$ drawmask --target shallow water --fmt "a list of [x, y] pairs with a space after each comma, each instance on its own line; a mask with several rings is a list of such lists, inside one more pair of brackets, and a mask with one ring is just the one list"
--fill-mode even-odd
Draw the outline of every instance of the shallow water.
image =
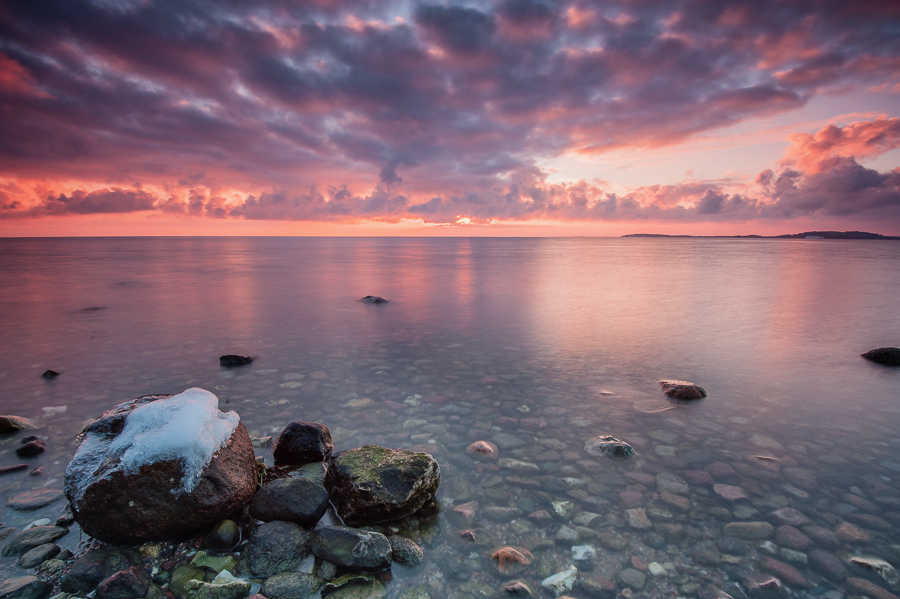
[[[898, 564], [900, 511], [882, 498], [900, 494], [900, 370], [869, 363], [858, 355], [875, 346], [900, 345], [900, 243], [852, 241], [653, 239], [548, 239], [142, 238], [22, 240], [0, 239], [0, 412], [36, 419], [48, 451], [28, 463], [43, 470], [41, 477], [24, 471], [0, 476], [0, 501], [37, 487], [61, 488], [63, 471], [75, 448], [73, 437], [88, 421], [116, 403], [148, 393], [177, 393], [195, 385], [218, 394], [221, 409], [235, 409], [253, 436], [273, 435], [293, 420], [319, 421], [330, 427], [338, 450], [370, 443], [427, 450], [439, 460], [443, 473], [437, 508], [397, 525], [426, 549], [426, 564], [414, 569], [394, 567], [388, 597], [426, 582], [434, 596], [480, 596], [505, 582], [489, 555], [503, 544], [526, 547], [536, 562], [517, 577], [533, 584], [573, 562], [585, 577], [615, 578], [635, 558], [667, 567], [634, 596], [691, 595], [690, 584], [741, 582], [767, 555], [796, 567], [814, 588], [791, 587], [797, 596], [850, 593], [846, 582], [828, 579], [803, 557], [752, 541], [748, 555], [734, 556], [716, 545], [729, 521], [763, 521], [771, 510], [791, 505], [829, 531], [851, 521], [870, 535], [870, 541], [821, 548], [841, 559], [866, 554]], [[524, 471], [472, 458], [465, 446], [501, 433], [516, 435], [521, 445], [501, 436], [500, 456], [534, 464]], [[587, 438], [609, 433], [634, 445], [639, 455], [626, 461], [591, 456], [582, 449]], [[690, 404], [672, 404], [659, 391], [659, 378], [689, 379], [707, 388], [709, 398]], [[728, 502], [695, 473], [719, 461], [736, 471], [717, 480], [741, 487], [748, 498]], [[575, 516], [527, 517], [567, 500], [575, 511], [600, 514], [570, 540], [555, 540], [562, 525], [575, 529]], [[673, 473], [689, 482], [685, 510], [658, 495], [659, 473]], [[59, 514], [60, 504], [25, 515], [4, 508], [0, 521], [11, 527]], [[0, 466], [16, 463], [20, 434], [0, 439]], [[220, 369], [219, 354], [252, 354], [251, 366]], [[592, 562], [571, 561], [572, 545], [591, 545], [599, 554]], [[625, 509], [643, 507], [654, 527], [634, 528]], [[452, 508], [477, 499], [476, 519], [467, 522]], [[663, 524], [681, 524], [685, 538], [663, 538]], [[369, 294], [387, 297], [389, 304], [367, 305], [355, 300]], [[39, 376], [50, 367], [62, 374], [49, 383]], [[476, 529], [476, 542], [458, 536], [466, 528]], [[15, 560], [3, 558], [0, 567], [8, 572]], [[79, 543], [75, 532], [62, 543]], [[569, 595], [588, 596], [582, 587]]]

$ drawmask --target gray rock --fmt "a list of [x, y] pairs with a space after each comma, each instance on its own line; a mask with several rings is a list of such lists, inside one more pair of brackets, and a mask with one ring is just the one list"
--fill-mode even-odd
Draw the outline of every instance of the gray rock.
[[668, 472], [663, 472], [656, 475], [656, 484], [657, 490], [661, 493], [668, 493], [676, 495], [684, 495], [689, 493], [689, 485], [678, 475]]
[[567, 570], [561, 571], [548, 577], [541, 581], [541, 586], [547, 589], [553, 593], [558, 597], [565, 594], [573, 588], [578, 579], [578, 569], [574, 566], [570, 566]]
[[398, 519], [413, 513], [433, 498], [440, 483], [440, 469], [435, 459], [429, 454], [369, 445], [334, 454], [326, 478], [326, 487], [337, 512], [345, 524], [352, 526], [378, 523]]
[[297, 565], [309, 553], [309, 533], [297, 524], [292, 522], [274, 521], [258, 526], [251, 534], [244, 555], [252, 573], [259, 576], [269, 576], [289, 569]]
[[495, 445], [501, 449], [508, 450], [514, 449], [527, 446], [527, 442], [512, 434], [500, 432], [492, 436], [491, 440]]
[[398, 536], [391, 536], [389, 540], [392, 550], [392, 561], [407, 566], [414, 566], [420, 564], [424, 558], [424, 552], [420, 546], [410, 539]]
[[70, 569], [60, 580], [60, 589], [66, 593], [83, 595], [94, 590], [98, 583], [116, 572], [127, 569], [134, 565], [139, 564], [141, 559], [139, 554], [135, 549], [115, 548], [92, 550], [79, 557]]
[[26, 569], [36, 567], [45, 561], [54, 557], [60, 553], [60, 547], [53, 543], [47, 543], [38, 546], [22, 554], [17, 562], [18, 566]]
[[766, 522], [733, 522], [726, 524], [723, 528], [723, 534], [745, 540], [763, 540], [771, 537], [774, 532], [774, 527], [770, 524]]
[[226, 519], [217, 524], [212, 530], [203, 537], [202, 543], [204, 547], [214, 549], [226, 551], [232, 549], [240, 542], [241, 536], [240, 529], [234, 521]]
[[380, 533], [341, 526], [320, 526], [312, 530], [309, 543], [312, 551], [317, 557], [341, 567], [365, 571], [380, 571], [389, 567], [392, 560], [392, 551], [391, 544], [387, 538]]
[[504, 594], [516, 597], [534, 597], [535, 595], [534, 590], [525, 582], [517, 580], [513, 580], [505, 583], [502, 585], [501, 590]]
[[591, 455], [598, 456], [606, 455], [610, 457], [624, 459], [629, 458], [635, 454], [635, 450], [627, 443], [609, 435], [600, 435], [587, 440], [584, 446], [584, 450]]
[[33, 576], [24, 576], [7, 579], [0, 584], [0, 599], [45, 599], [49, 597], [53, 589], [53, 584], [48, 582], [44, 582]]
[[250, 582], [242, 579], [236, 578], [226, 571], [222, 571], [211, 583], [197, 580], [189, 580], [185, 585], [185, 594], [187, 599], [243, 599], [248, 596], [252, 587]]
[[9, 508], [18, 511], [26, 512], [33, 511], [64, 498], [64, 491], [53, 489], [41, 489], [25, 492], [17, 495], [8, 500], [5, 505]]
[[315, 597], [323, 583], [321, 579], [311, 574], [299, 572], [283, 572], [270, 577], [262, 584], [261, 593], [268, 599], [310, 599]]
[[618, 573], [618, 578], [619, 583], [626, 587], [634, 590], [638, 590], [642, 589], [646, 582], [646, 575], [638, 570], [631, 568], [627, 568]]
[[19, 556], [41, 545], [52, 543], [68, 534], [68, 529], [54, 526], [37, 526], [20, 532], [15, 535], [3, 549], [0, 553], [3, 557], [14, 557]]
[[295, 522], [306, 528], [313, 527], [323, 516], [327, 508], [329, 499], [328, 492], [323, 486], [302, 478], [292, 479], [286, 478], [272, 481], [261, 488], [255, 495], [249, 505], [250, 515], [259, 520], [268, 522], [277, 520]]

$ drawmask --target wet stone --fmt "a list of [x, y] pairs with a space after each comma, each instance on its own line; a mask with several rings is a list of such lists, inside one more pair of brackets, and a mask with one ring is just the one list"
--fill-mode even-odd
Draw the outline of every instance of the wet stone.
[[500, 523], [504, 522], [508, 522], [516, 518], [521, 517], [522, 512], [519, 508], [496, 506], [491, 506], [483, 509], [481, 513], [486, 518], [491, 521]]
[[686, 480], [692, 484], [700, 485], [713, 484], [714, 480], [710, 473], [705, 470], [687, 470], [680, 473]]
[[251, 573], [261, 576], [269, 576], [289, 569], [299, 563], [308, 553], [309, 533], [295, 523], [291, 522], [274, 521], [259, 526], [251, 533], [249, 542], [244, 551], [242, 556], [247, 560]]
[[394, 536], [389, 538], [392, 551], [392, 558], [394, 562], [408, 566], [414, 566], [420, 564], [424, 558], [424, 552], [420, 546], [410, 539], [404, 537]]
[[310, 599], [316, 596], [323, 583], [321, 579], [311, 574], [300, 572], [281, 572], [267, 578], [263, 584], [260, 590], [266, 599]]
[[0, 598], [7, 599], [45, 599], [49, 597], [53, 589], [53, 584], [41, 581], [36, 576], [23, 576], [19, 577], [10, 578], [0, 582]]
[[800, 551], [804, 551], [808, 550], [814, 546], [814, 542], [800, 531], [792, 526], [786, 525], [778, 527], [775, 531], [775, 535], [774, 540], [776, 544]]
[[622, 536], [614, 532], [607, 532], [605, 533], [601, 533], [598, 538], [602, 546], [607, 549], [613, 551], [621, 551], [628, 545], [628, 541]]
[[571, 590], [577, 581], [578, 577], [578, 569], [571, 565], [569, 569], [558, 572], [542, 580], [541, 585], [558, 597]]
[[635, 453], [634, 449], [627, 443], [608, 435], [600, 435], [587, 440], [584, 446], [584, 450], [591, 455], [598, 457], [604, 455], [614, 458], [625, 459], [632, 457]]
[[778, 525], [788, 525], [796, 527], [802, 526], [810, 523], [810, 519], [801, 512], [793, 508], [788, 507], [773, 511], [768, 514], [767, 519], [771, 522]]
[[627, 568], [620, 571], [617, 577], [619, 583], [626, 588], [634, 590], [641, 590], [644, 586], [646, 582], [646, 575], [642, 572], [633, 568]]
[[52, 543], [66, 535], [69, 531], [65, 528], [53, 526], [37, 526], [17, 533], [7, 544], [0, 553], [4, 557], [17, 557], [41, 545]]
[[60, 547], [52, 543], [47, 543], [36, 547], [26, 552], [19, 557], [17, 564], [19, 567], [27, 569], [39, 566], [45, 561], [54, 557], [60, 553]]
[[809, 562], [813, 569], [828, 579], [835, 581], [841, 581], [847, 578], [848, 572], [843, 561], [834, 554], [820, 550], [812, 550], [807, 555]]
[[635, 508], [626, 510], [626, 521], [631, 528], [642, 529], [650, 528], [652, 525], [645, 510], [641, 508]]
[[892, 590], [896, 590], [900, 589], [900, 575], [889, 562], [875, 558], [861, 557], [854, 557], [850, 559], [851, 563], [864, 569], [870, 571], [882, 579]]
[[871, 542], [871, 536], [860, 528], [848, 522], [843, 522], [838, 528], [835, 533], [839, 541], [846, 543], [867, 543]]
[[795, 568], [783, 562], [767, 557], [760, 558], [760, 565], [763, 569], [771, 572], [784, 582], [793, 587], [807, 587], [811, 586], [804, 576]]
[[514, 434], [500, 432], [491, 437], [491, 441], [499, 448], [505, 450], [510, 450], [526, 446], [529, 444]]
[[134, 566], [128, 569], [120, 571], [113, 574], [99, 583], [96, 590], [96, 599], [128, 599], [145, 597], [151, 582], [149, 573], [142, 566]]
[[229, 550], [236, 546], [240, 540], [241, 533], [239, 528], [235, 522], [226, 519], [217, 524], [213, 530], [206, 534], [202, 540], [202, 545], [207, 548], [221, 550]]
[[657, 474], [656, 479], [656, 485], [657, 489], [660, 493], [664, 492], [679, 495], [685, 495], [690, 491], [687, 483], [682, 478], [675, 474], [667, 472]]
[[41, 489], [25, 492], [17, 495], [8, 500], [5, 505], [9, 508], [17, 511], [26, 512], [33, 511], [64, 498], [63, 491], [54, 489]]
[[784, 592], [784, 587], [780, 579], [775, 576], [761, 572], [748, 574], [743, 580], [743, 585], [747, 590], [749, 597], [759, 597], [763, 599], [773, 598], [782, 596]]
[[847, 578], [846, 583], [852, 590], [871, 599], [898, 599], [896, 595], [884, 589], [876, 584], [864, 579], [856, 578]]
[[833, 548], [838, 546], [840, 542], [836, 534], [832, 531], [817, 525], [807, 525], [802, 528], [803, 532], [817, 544], [823, 547], [829, 548]]
[[766, 522], [732, 522], [725, 525], [723, 529], [723, 534], [745, 540], [763, 540], [771, 537], [774, 531], [774, 527], [770, 524]]
[[501, 590], [503, 594], [514, 597], [534, 597], [536, 592], [525, 582], [517, 580], [513, 580], [503, 584]]
[[713, 488], [715, 493], [721, 498], [727, 501], [732, 502], [749, 498], [742, 488], [736, 486], [724, 484], [715, 484]]
[[707, 465], [705, 471], [709, 473], [713, 479], [719, 482], [729, 484], [738, 484], [741, 479], [740, 475], [736, 472], [732, 466], [724, 462], [717, 461]]

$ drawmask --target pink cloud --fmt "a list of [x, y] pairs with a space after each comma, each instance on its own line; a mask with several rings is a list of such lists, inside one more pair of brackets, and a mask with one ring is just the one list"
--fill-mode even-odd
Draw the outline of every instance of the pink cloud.
[[819, 173], [835, 164], [833, 158], [840, 157], [871, 158], [900, 146], [900, 118], [883, 118], [851, 123], [843, 127], [829, 125], [813, 134], [799, 133], [789, 136], [792, 143], [786, 153], [785, 162], [796, 166], [802, 170], [811, 174]]

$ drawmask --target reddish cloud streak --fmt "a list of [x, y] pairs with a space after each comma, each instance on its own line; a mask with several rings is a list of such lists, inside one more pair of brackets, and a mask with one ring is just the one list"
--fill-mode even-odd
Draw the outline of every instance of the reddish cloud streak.
[[549, 183], [538, 162], [565, 152], [601, 153], [620, 148], [662, 148], [745, 120], [797, 109], [817, 95], [873, 87], [895, 79], [900, 69], [900, 11], [894, 3], [869, 0], [722, 2], [715, 0], [618, 2], [515, 0], [448, 4], [346, 0], [341, 2], [133, 1], [114, 4], [83, 0], [11, 4], [0, 13], [0, 110], [0, 219], [26, 219], [57, 215], [144, 213], [227, 219], [344, 222], [417, 218], [436, 223], [455, 223], [462, 215], [476, 222], [534, 220], [730, 222], [762, 218], [863, 214], [900, 226], [897, 171], [879, 173], [856, 162], [900, 146], [900, 118], [882, 118], [795, 136], [780, 170], [761, 173], [755, 184], [737, 185], [735, 181], [698, 181], [666, 186], [650, 185], [619, 194], [596, 182]]

